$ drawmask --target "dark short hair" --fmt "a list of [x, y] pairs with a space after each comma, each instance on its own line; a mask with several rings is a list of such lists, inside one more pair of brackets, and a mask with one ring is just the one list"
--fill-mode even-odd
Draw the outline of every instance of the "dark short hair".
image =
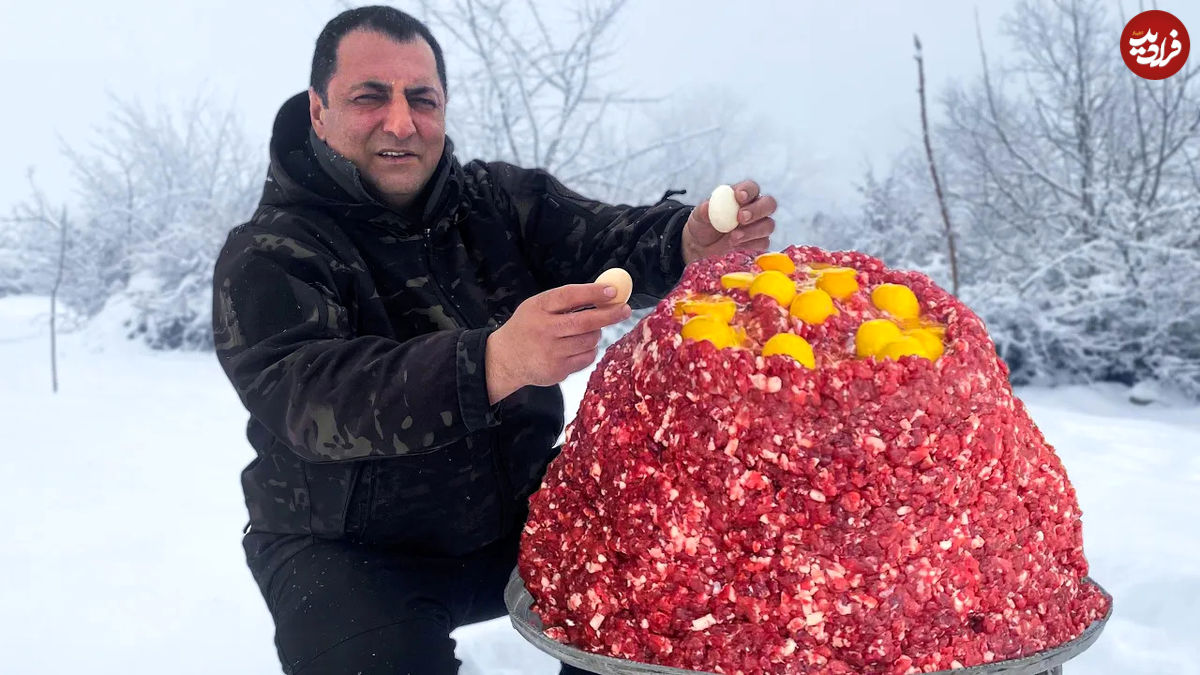
[[328, 86], [337, 66], [337, 50], [343, 37], [354, 30], [368, 30], [381, 33], [401, 43], [421, 38], [431, 47], [435, 57], [437, 73], [444, 92], [449, 96], [442, 49], [425, 24], [403, 11], [387, 6], [365, 6], [342, 12], [327, 23], [317, 39], [314, 51], [309, 85], [319, 94], [323, 104], [328, 105]]

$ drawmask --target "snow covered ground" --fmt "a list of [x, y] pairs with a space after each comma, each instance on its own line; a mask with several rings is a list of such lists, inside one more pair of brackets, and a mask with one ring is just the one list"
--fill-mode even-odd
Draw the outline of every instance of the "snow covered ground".
[[[243, 437], [245, 414], [211, 354], [154, 353], [118, 339], [119, 326], [102, 325], [60, 338], [59, 394], [51, 394], [44, 298], [0, 298], [0, 426], [5, 432], [0, 458], [0, 512], [8, 536], [0, 549], [0, 651], [4, 673], [104, 673], [136, 675], [278, 672], [267, 611], [244, 564], [239, 541], [245, 514], [237, 474], [253, 454]], [[1127, 389], [1111, 386], [1021, 390], [1036, 420], [1064, 460], [1083, 507], [1086, 549], [1094, 577], [1116, 597], [1115, 613], [1096, 646], [1066, 667], [1067, 674], [1200, 674], [1200, 479], [1200, 406], [1174, 402], [1141, 407], [1127, 403]], [[526, 644], [503, 619], [460, 629], [455, 635], [464, 675], [554, 675], [558, 664]], [[586, 371], [565, 383], [568, 416], [573, 414], [583, 389]]]

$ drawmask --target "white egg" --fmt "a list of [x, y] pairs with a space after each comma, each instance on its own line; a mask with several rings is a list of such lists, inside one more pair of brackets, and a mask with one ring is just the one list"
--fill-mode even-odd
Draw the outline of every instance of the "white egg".
[[616, 295], [605, 304], [622, 304], [626, 303], [631, 295], [633, 284], [631, 276], [627, 271], [621, 268], [611, 268], [602, 272], [596, 279], [595, 283], [603, 284], [611, 286], [617, 289]]
[[729, 233], [737, 227], [737, 217], [739, 206], [732, 187], [728, 185], [719, 185], [713, 191], [709, 200], [709, 215], [710, 221], [715, 229], [723, 233]]

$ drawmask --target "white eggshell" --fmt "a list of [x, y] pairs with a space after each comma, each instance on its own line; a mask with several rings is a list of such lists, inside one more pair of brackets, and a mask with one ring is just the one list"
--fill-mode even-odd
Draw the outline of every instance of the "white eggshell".
[[621, 268], [611, 268], [602, 272], [596, 279], [596, 283], [612, 286], [617, 289], [616, 295], [605, 304], [622, 304], [626, 303], [631, 295], [633, 284], [631, 276], [627, 271]]
[[719, 185], [713, 191], [709, 200], [709, 219], [715, 229], [723, 233], [729, 233], [737, 227], [737, 215], [739, 208], [733, 189], [728, 185]]

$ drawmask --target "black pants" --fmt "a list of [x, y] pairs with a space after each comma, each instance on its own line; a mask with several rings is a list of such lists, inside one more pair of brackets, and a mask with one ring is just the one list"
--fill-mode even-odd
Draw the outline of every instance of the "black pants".
[[[243, 540], [249, 566], [264, 595], [276, 626], [275, 641], [284, 672], [293, 675], [456, 675], [461, 664], [454, 656], [455, 641], [448, 634], [459, 626], [507, 615], [502, 591], [516, 561], [519, 533], [464, 557], [435, 557], [389, 552], [350, 543], [293, 535], [278, 535], [250, 532]], [[560, 675], [587, 673], [564, 663]]]

